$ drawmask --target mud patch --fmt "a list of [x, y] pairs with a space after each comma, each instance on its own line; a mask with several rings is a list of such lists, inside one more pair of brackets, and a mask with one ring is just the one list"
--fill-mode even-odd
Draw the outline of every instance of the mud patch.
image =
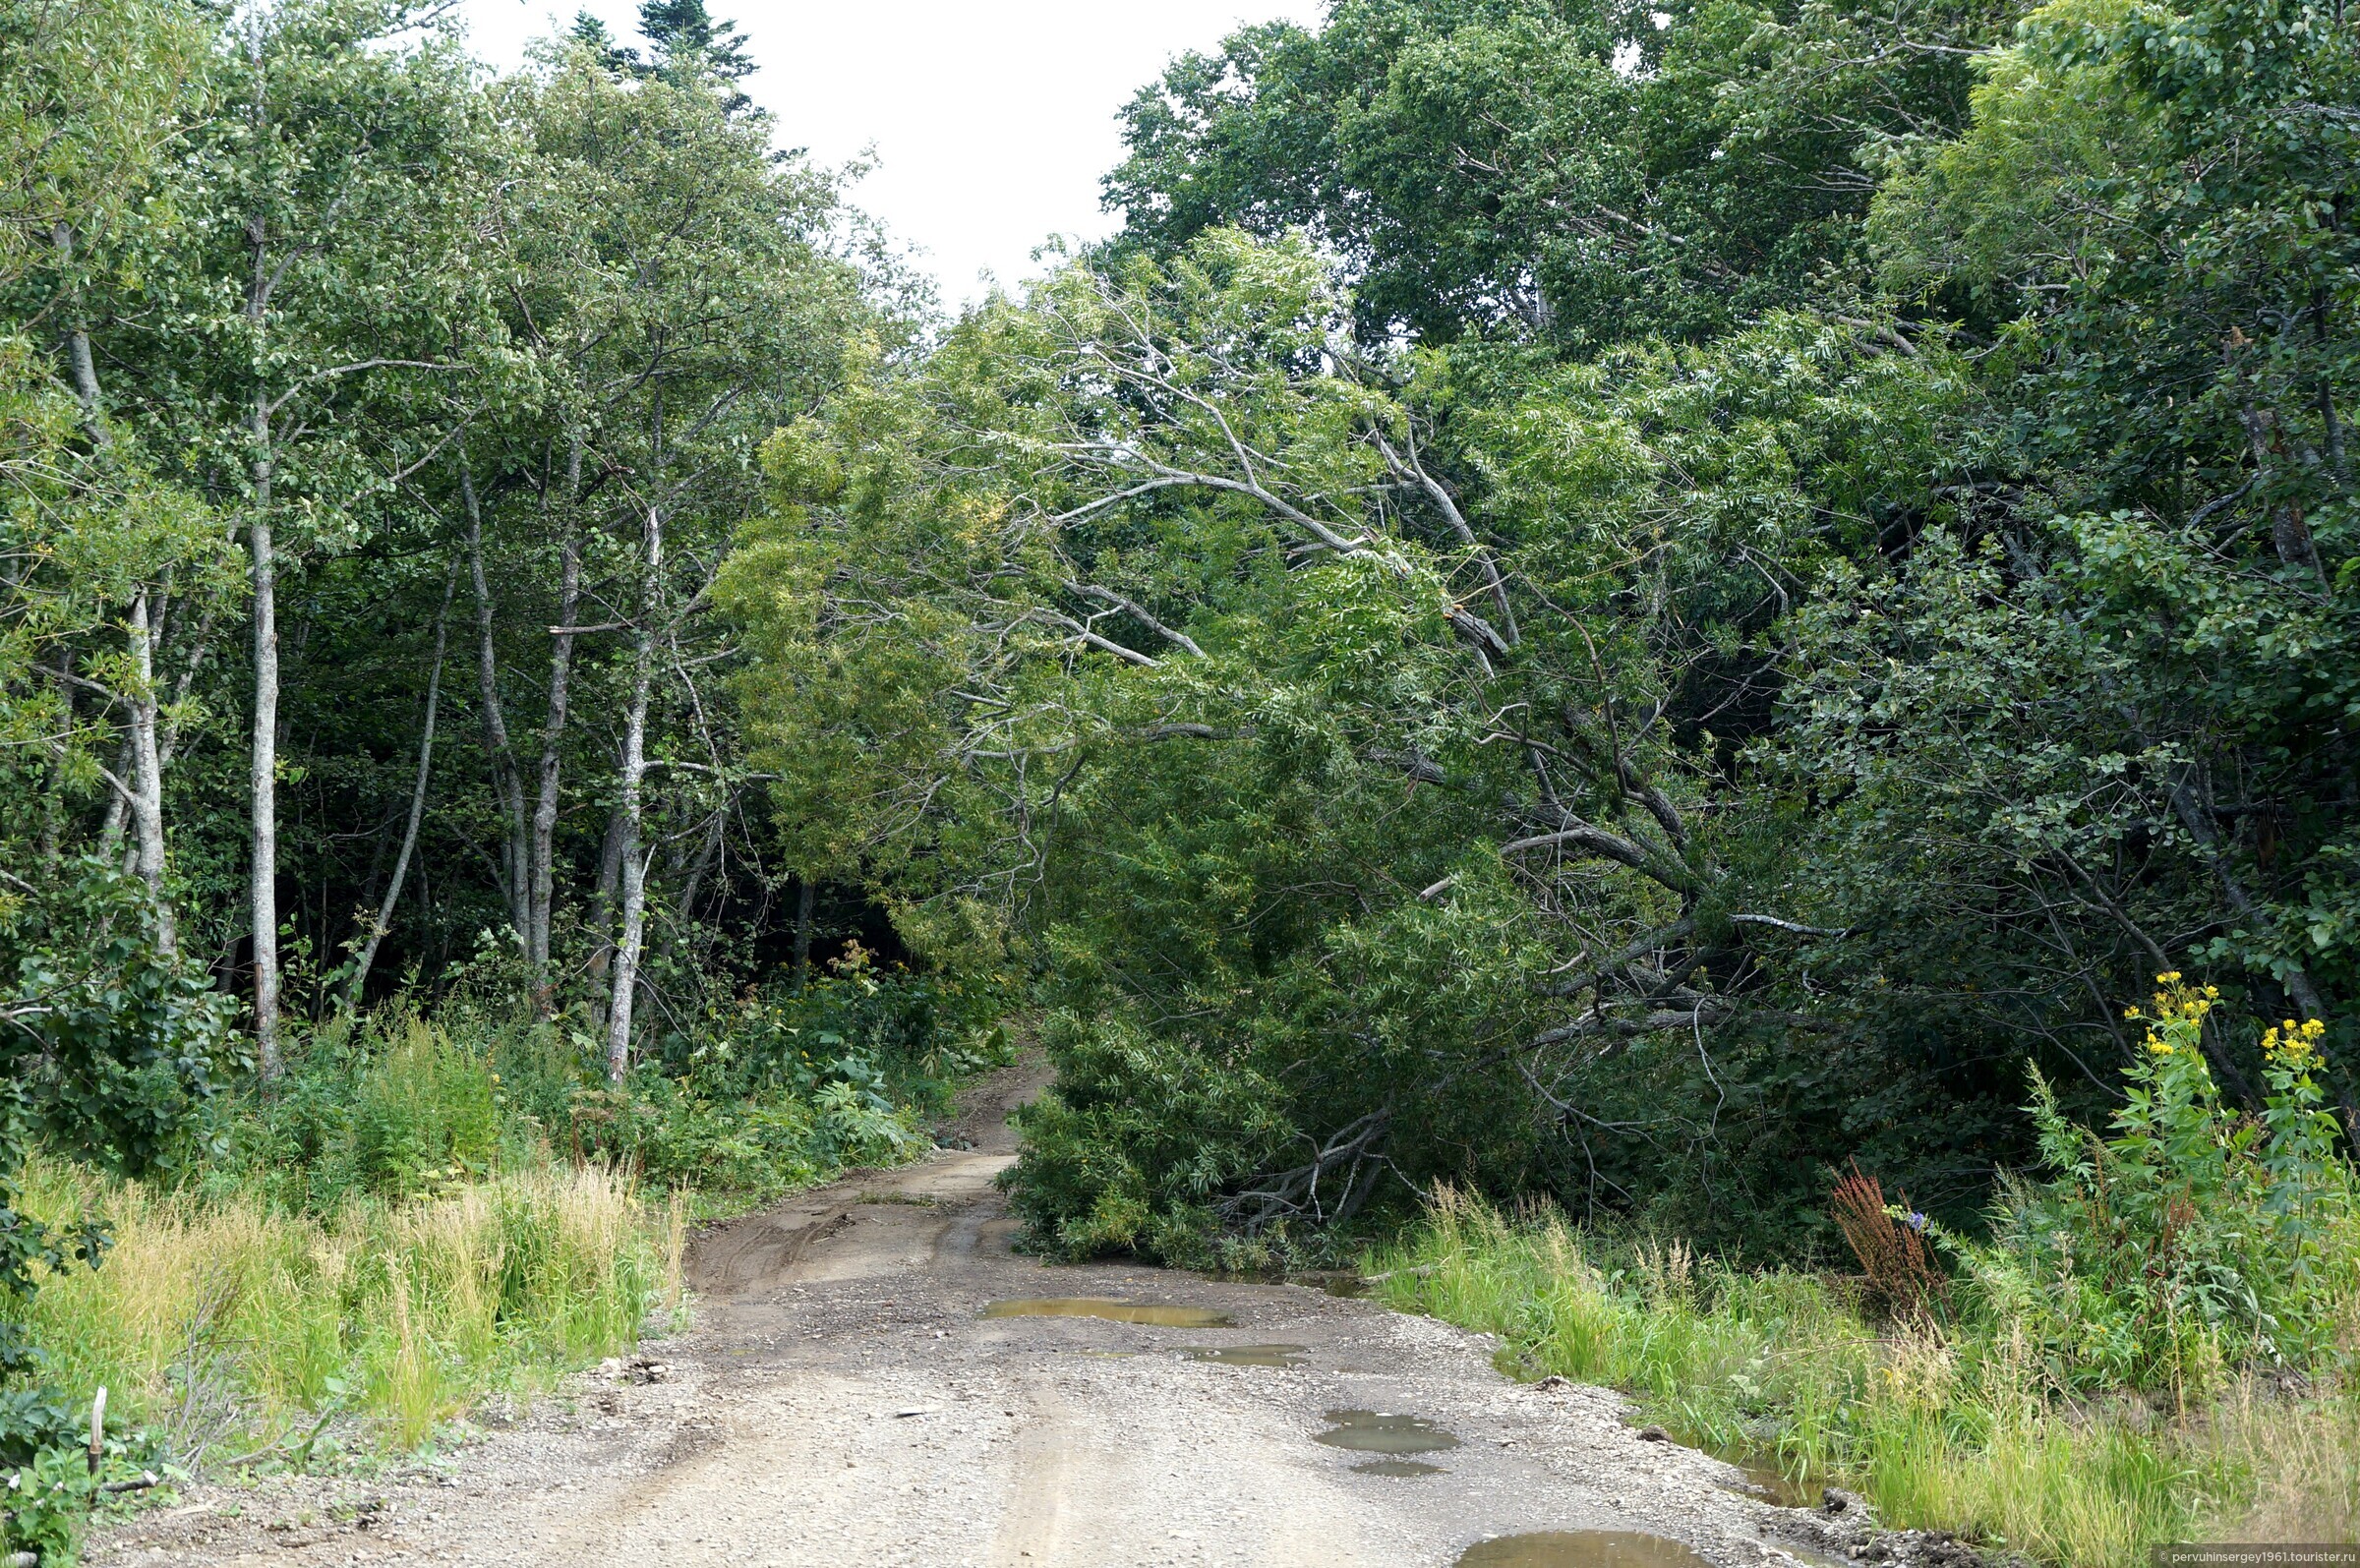
[[1387, 1459], [1363, 1463], [1352, 1467], [1355, 1474], [1396, 1478], [1408, 1478], [1444, 1474], [1446, 1468], [1420, 1461], [1404, 1459]]
[[1081, 1298], [1041, 1298], [999, 1301], [989, 1304], [981, 1314], [986, 1318], [1040, 1316], [1059, 1317], [1090, 1317], [1121, 1322], [1187, 1328], [1227, 1327], [1234, 1323], [1230, 1314], [1207, 1308], [1172, 1305], [1133, 1303], [1114, 1299]]
[[1331, 1430], [1316, 1434], [1315, 1441], [1345, 1450], [1398, 1456], [1437, 1451], [1458, 1447], [1459, 1441], [1453, 1434], [1421, 1418], [1394, 1413], [1353, 1409], [1326, 1411], [1324, 1418], [1332, 1423]]
[[1578, 1531], [1538, 1533], [1495, 1538], [1474, 1543], [1456, 1561], [1456, 1568], [1712, 1568], [1708, 1562], [1685, 1545], [1667, 1538], [1632, 1532]]

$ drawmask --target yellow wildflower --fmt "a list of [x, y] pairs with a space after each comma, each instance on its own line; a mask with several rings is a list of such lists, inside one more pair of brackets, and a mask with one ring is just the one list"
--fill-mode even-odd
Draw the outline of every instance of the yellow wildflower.
[[2266, 1032], [2261, 1045], [2266, 1056], [2282, 1067], [2298, 1072], [2307, 1070], [2315, 1061], [2319, 1042], [2325, 1034], [2326, 1026], [2323, 1020], [2311, 1019], [2299, 1023], [2287, 1018], [2280, 1025]]

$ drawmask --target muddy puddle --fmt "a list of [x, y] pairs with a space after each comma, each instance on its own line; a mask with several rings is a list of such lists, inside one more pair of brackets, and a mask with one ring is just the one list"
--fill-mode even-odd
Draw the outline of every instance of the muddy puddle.
[[1367, 1462], [1351, 1467], [1356, 1474], [1397, 1478], [1412, 1478], [1446, 1473], [1444, 1467], [1410, 1459], [1386, 1459]]
[[1579, 1531], [1538, 1533], [1495, 1538], [1473, 1544], [1456, 1560], [1456, 1568], [1711, 1568], [1707, 1561], [1679, 1541], [1656, 1536], [1630, 1532]]
[[1307, 1347], [1295, 1344], [1266, 1344], [1223, 1347], [1184, 1347], [1179, 1353], [1188, 1360], [1230, 1365], [1290, 1368], [1304, 1366]]
[[1044, 1298], [998, 1301], [987, 1305], [982, 1315], [987, 1318], [1042, 1316], [1097, 1318], [1122, 1322], [1185, 1328], [1228, 1327], [1234, 1322], [1230, 1314], [1201, 1307], [1091, 1298]]
[[1326, 1411], [1325, 1416], [1332, 1429], [1315, 1435], [1318, 1442], [1351, 1451], [1399, 1456], [1438, 1451], [1459, 1446], [1457, 1437], [1423, 1418], [1393, 1413], [1355, 1409]]
[[1811, 1509], [1819, 1505], [1823, 1488], [1817, 1482], [1794, 1478], [1785, 1472], [1774, 1455], [1748, 1448], [1714, 1448], [1707, 1451], [1739, 1469], [1744, 1475], [1746, 1485], [1742, 1489], [1784, 1508]]

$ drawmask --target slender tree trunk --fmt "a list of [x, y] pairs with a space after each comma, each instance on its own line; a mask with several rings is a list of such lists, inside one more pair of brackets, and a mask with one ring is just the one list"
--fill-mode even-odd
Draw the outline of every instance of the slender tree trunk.
[[400, 898], [419, 836], [429, 784], [439, 704], [440, 685], [445, 659], [448, 615], [455, 589], [456, 563], [446, 575], [445, 590], [435, 625], [435, 651], [426, 697], [419, 753], [405, 830], [384, 896], [377, 911], [368, 918], [368, 932], [346, 989], [346, 1007], [357, 1010], [365, 995], [365, 986], [378, 950]]
[[[42, 869], [53, 872], [62, 858], [64, 828], [64, 803], [67, 788], [62, 750], [50, 757], [46, 767], [46, 785], [41, 791], [41, 822], [37, 851]], [[44, 674], [43, 681], [50, 685], [61, 708], [71, 714], [74, 700], [72, 687], [61, 675]], [[60, 651], [59, 662], [62, 667], [71, 668], [72, 649]]]
[[796, 989], [800, 991], [807, 985], [812, 945], [815, 891], [813, 881], [807, 873], [797, 876], [797, 893], [794, 952], [794, 959]]
[[[172, 701], [172, 717], [160, 721], [157, 729], [157, 768], [159, 780], [175, 759], [186, 700], [210, 648], [219, 606], [209, 603], [175, 683]], [[100, 828], [101, 855], [112, 859], [122, 843], [130, 815], [129, 796], [114, 790]], [[127, 734], [120, 749], [115, 772], [120, 778], [136, 769], [135, 736]], [[149, 635], [151, 663], [164, 647], [164, 616], [159, 612], [153, 615]], [[136, 844], [128, 867], [136, 869]]]
[[174, 688], [174, 714], [162, 726], [159, 740], [159, 766], [167, 771], [175, 758], [186, 700], [196, 678], [211, 648], [218, 609], [217, 603], [208, 602], [204, 617], [200, 621]]
[[602, 839], [598, 871], [588, 902], [588, 928], [595, 933], [595, 945], [585, 967], [592, 995], [591, 1006], [595, 1029], [605, 1030], [609, 990], [608, 982], [613, 960], [613, 912], [620, 876], [622, 813], [619, 804], [610, 808], [608, 825]]
[[645, 726], [651, 688], [663, 545], [661, 511], [651, 505], [647, 515], [643, 581], [635, 645], [632, 691], [626, 719], [620, 777], [621, 842], [620, 847], [621, 907], [607, 1026], [609, 1082], [620, 1087], [627, 1071], [634, 998], [645, 922], [646, 857], [641, 845], [642, 787], [645, 772]]
[[545, 1016], [550, 1010], [548, 975], [554, 897], [554, 841], [560, 801], [561, 742], [567, 722], [569, 683], [580, 584], [580, 537], [576, 514], [582, 448], [578, 436], [570, 444], [566, 478], [567, 513], [560, 567], [558, 630], [553, 633], [550, 687], [531, 827], [530, 856], [531, 874], [526, 937], [527, 955], [535, 976], [537, 1008]]
[[683, 926], [693, 923], [704, 881], [719, 855], [726, 829], [727, 803], [716, 810], [703, 836], [696, 858], [684, 877], [678, 912], [679, 921]]
[[133, 601], [130, 633], [136, 686], [131, 695], [132, 804], [139, 874], [148, 885], [154, 911], [158, 947], [167, 957], [177, 956], [176, 921], [165, 887], [165, 841], [161, 788], [161, 766], [157, 742], [158, 704], [155, 692], [148, 592], [142, 590]]
[[257, 393], [251, 432], [259, 447], [253, 463], [254, 502], [248, 529], [252, 579], [255, 699], [250, 781], [252, 833], [250, 893], [258, 1067], [265, 1080], [276, 1079], [282, 1069], [280, 1042], [280, 978], [277, 949], [275, 781], [279, 681], [273, 543], [269, 513], [271, 479], [269, 410], [264, 395]]
[[[131, 818], [129, 793], [119, 790], [110, 790], [107, 808], [101, 820], [98, 853], [102, 859], [118, 860]], [[134, 738], [127, 732], [118, 746], [113, 772], [118, 779], [130, 777], [137, 765]]]
[[[156, 703], [152, 685], [154, 636], [160, 629], [160, 613], [150, 622], [148, 594], [144, 590], [134, 599], [130, 647], [140, 687], [131, 703], [131, 726], [117, 756], [116, 777], [132, 779], [131, 793], [115, 792], [110, 799], [100, 833], [101, 855], [113, 860], [121, 843], [127, 818], [136, 819], [132, 866], [148, 884], [155, 904], [159, 947], [167, 954], [176, 953], [176, 932], [171, 910], [163, 893], [163, 858], [159, 769], [155, 748]], [[74, 229], [62, 220], [53, 224], [52, 239], [68, 294], [68, 358], [85, 430], [95, 451], [104, 452], [112, 446], [74, 265]]]
[[[266, 1086], [280, 1075], [283, 1065], [280, 1041], [280, 978], [277, 949], [275, 785], [279, 683], [274, 547], [270, 514], [273, 468], [273, 407], [263, 376], [273, 279], [269, 264], [268, 225], [259, 211], [246, 221], [252, 268], [245, 311], [257, 377], [250, 418], [251, 512], [247, 529], [251, 562], [255, 700], [250, 764], [251, 859], [250, 892], [258, 1073]], [[263, 22], [256, 18], [246, 39], [252, 80], [249, 126], [258, 139], [265, 134], [267, 116]]]
[[53, 225], [52, 238], [61, 267], [67, 272], [66, 284], [70, 300], [70, 321], [68, 331], [68, 356], [86, 431], [95, 448], [104, 449], [111, 444], [111, 436], [104, 421], [102, 402], [85, 317], [82, 309], [79, 279], [73, 275], [74, 254], [74, 231], [68, 223], [60, 220]]
[[505, 831], [502, 895], [519, 939], [528, 935], [529, 843], [518, 770], [499, 693], [494, 609], [483, 561], [480, 506], [468, 466], [461, 462], [460, 483], [466, 520], [466, 544], [478, 624], [478, 674], [486, 737]]

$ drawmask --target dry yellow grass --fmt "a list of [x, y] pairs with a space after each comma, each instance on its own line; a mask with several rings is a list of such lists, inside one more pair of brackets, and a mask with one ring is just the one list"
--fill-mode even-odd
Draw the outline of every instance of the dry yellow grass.
[[35, 1213], [93, 1212], [108, 1221], [116, 1242], [98, 1271], [75, 1270], [47, 1280], [31, 1304], [31, 1333], [53, 1351], [53, 1376], [78, 1403], [103, 1382], [124, 1422], [148, 1425], [176, 1457], [300, 1438], [324, 1413], [341, 1411], [372, 1419], [385, 1439], [410, 1447], [485, 1391], [629, 1344], [651, 1307], [678, 1304], [682, 1208], [647, 1205], [626, 1179], [600, 1168], [555, 1166], [495, 1177], [436, 1198], [399, 1204], [356, 1199], [324, 1219], [273, 1210], [251, 1195], [209, 1198], [103, 1179], [75, 1166], [37, 1160], [27, 1173], [27, 1195]]

